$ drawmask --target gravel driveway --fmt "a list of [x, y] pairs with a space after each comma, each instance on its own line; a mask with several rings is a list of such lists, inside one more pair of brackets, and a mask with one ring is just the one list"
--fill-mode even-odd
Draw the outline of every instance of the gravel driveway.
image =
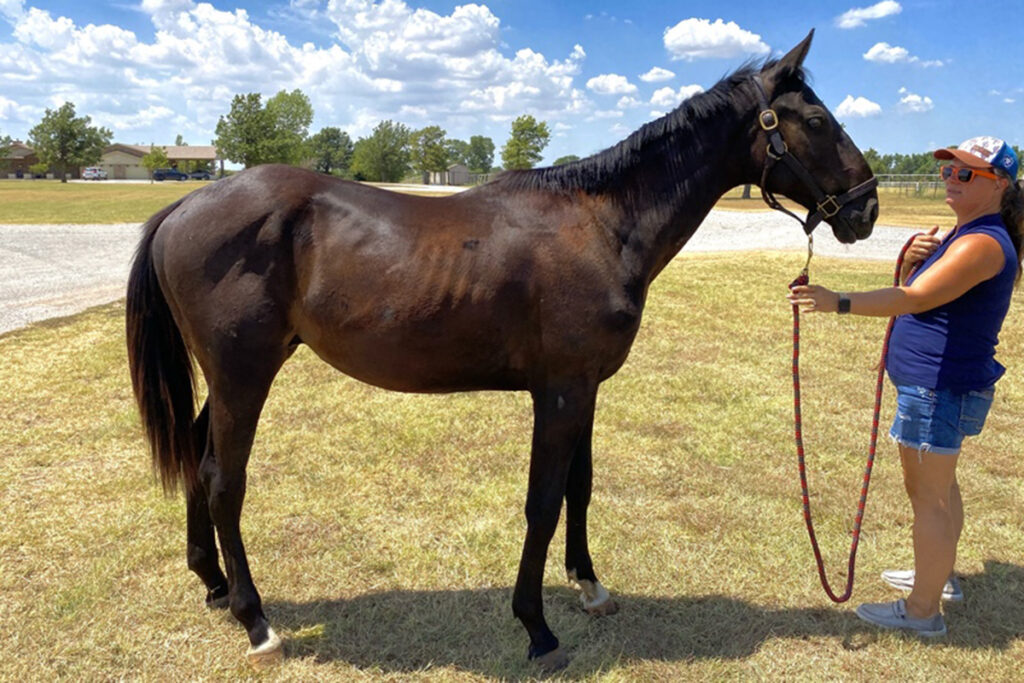
[[[124, 296], [129, 267], [139, 236], [139, 223], [110, 225], [0, 225], [0, 334], [26, 326], [35, 321], [74, 314], [89, 307], [114, 301]], [[713, 210], [682, 253], [737, 250], [805, 250], [806, 242], [800, 227], [793, 219], [774, 212], [747, 213]], [[911, 229], [876, 226], [870, 239], [853, 245], [841, 245], [824, 226], [815, 231], [815, 254], [837, 257], [894, 260], [901, 246], [912, 233]]]

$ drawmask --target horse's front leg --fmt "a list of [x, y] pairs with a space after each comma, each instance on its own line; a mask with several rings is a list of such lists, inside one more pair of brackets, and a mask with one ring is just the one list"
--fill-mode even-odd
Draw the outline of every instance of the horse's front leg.
[[569, 471], [565, 496], [566, 504], [566, 542], [565, 565], [568, 578], [579, 586], [582, 592], [581, 597], [584, 609], [590, 614], [597, 616], [613, 614], [618, 611], [618, 606], [598, 580], [594, 571], [587, 539], [587, 510], [591, 499], [592, 483], [592, 443], [593, 415], [592, 413], [574, 449]]
[[543, 668], [552, 670], [564, 667], [569, 661], [544, 619], [542, 601], [542, 582], [548, 547], [557, 525], [570, 465], [577, 443], [584, 435], [593, 417], [597, 386], [575, 384], [547, 387], [533, 392], [534, 410], [534, 427], [526, 508], [527, 531], [513, 598], [513, 612], [527, 630], [530, 638], [529, 657], [537, 660]]

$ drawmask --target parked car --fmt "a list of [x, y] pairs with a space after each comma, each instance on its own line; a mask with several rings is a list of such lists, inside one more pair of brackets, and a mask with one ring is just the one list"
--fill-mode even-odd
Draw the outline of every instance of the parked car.
[[211, 180], [211, 175], [209, 171], [205, 170], [197, 170], [188, 174], [189, 178], [195, 180]]
[[84, 180], [104, 180], [108, 178], [108, 174], [107, 171], [99, 167], [88, 167], [83, 170], [81, 178]]
[[153, 179], [156, 181], [162, 181], [166, 179], [182, 181], [187, 180], [189, 176], [185, 173], [172, 168], [166, 168], [162, 169], [157, 169], [153, 171]]

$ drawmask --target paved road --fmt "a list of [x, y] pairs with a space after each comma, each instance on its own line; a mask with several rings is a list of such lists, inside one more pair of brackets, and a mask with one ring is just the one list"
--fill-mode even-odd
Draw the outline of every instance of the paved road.
[[[123, 298], [131, 259], [139, 237], [139, 224], [113, 225], [0, 225], [0, 334], [26, 326], [36, 321], [73, 314], [90, 307]], [[747, 213], [715, 210], [710, 215], [682, 252], [767, 249], [804, 250], [807, 242], [798, 224], [786, 216], [770, 212]], [[815, 253], [824, 255], [853, 258], [895, 259], [900, 247], [912, 232], [908, 229], [877, 226], [870, 239], [851, 246], [839, 244], [826, 228], [815, 231]]]

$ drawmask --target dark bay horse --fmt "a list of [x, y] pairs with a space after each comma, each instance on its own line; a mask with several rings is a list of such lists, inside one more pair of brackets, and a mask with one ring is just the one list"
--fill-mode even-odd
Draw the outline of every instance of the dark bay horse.
[[[287, 166], [258, 166], [193, 193], [149, 218], [131, 272], [127, 296], [127, 337], [133, 387], [156, 466], [168, 490], [183, 481], [187, 504], [187, 562], [207, 587], [207, 604], [228, 607], [249, 633], [250, 659], [258, 666], [281, 658], [282, 644], [268, 623], [248, 566], [240, 530], [247, 464], [260, 413], [276, 373], [302, 342], [339, 371], [375, 386], [406, 392], [528, 390], [533, 398], [534, 426], [525, 510], [527, 530], [511, 607], [530, 637], [529, 656], [553, 669], [568, 660], [543, 616], [541, 593], [546, 554], [565, 499], [566, 533], [565, 565], [589, 612], [612, 612], [617, 608], [597, 578], [588, 548], [586, 519], [591, 493], [591, 440], [597, 387], [623, 365], [638, 330], [649, 285], [684, 245], [722, 194], [736, 185], [761, 183], [815, 211], [821, 193], [808, 185], [808, 176], [828, 195], [840, 195], [872, 178], [862, 155], [805, 81], [802, 67], [813, 33], [782, 59], [744, 67], [608, 150], [567, 166], [506, 173], [490, 183], [447, 198], [409, 197]], [[839, 241], [850, 243], [869, 236], [877, 213], [877, 194], [870, 188], [825, 215]], [[769, 158], [771, 136], [780, 134], [804, 173]], [[195, 413], [192, 357], [197, 361], [210, 392], [200, 411]]]

